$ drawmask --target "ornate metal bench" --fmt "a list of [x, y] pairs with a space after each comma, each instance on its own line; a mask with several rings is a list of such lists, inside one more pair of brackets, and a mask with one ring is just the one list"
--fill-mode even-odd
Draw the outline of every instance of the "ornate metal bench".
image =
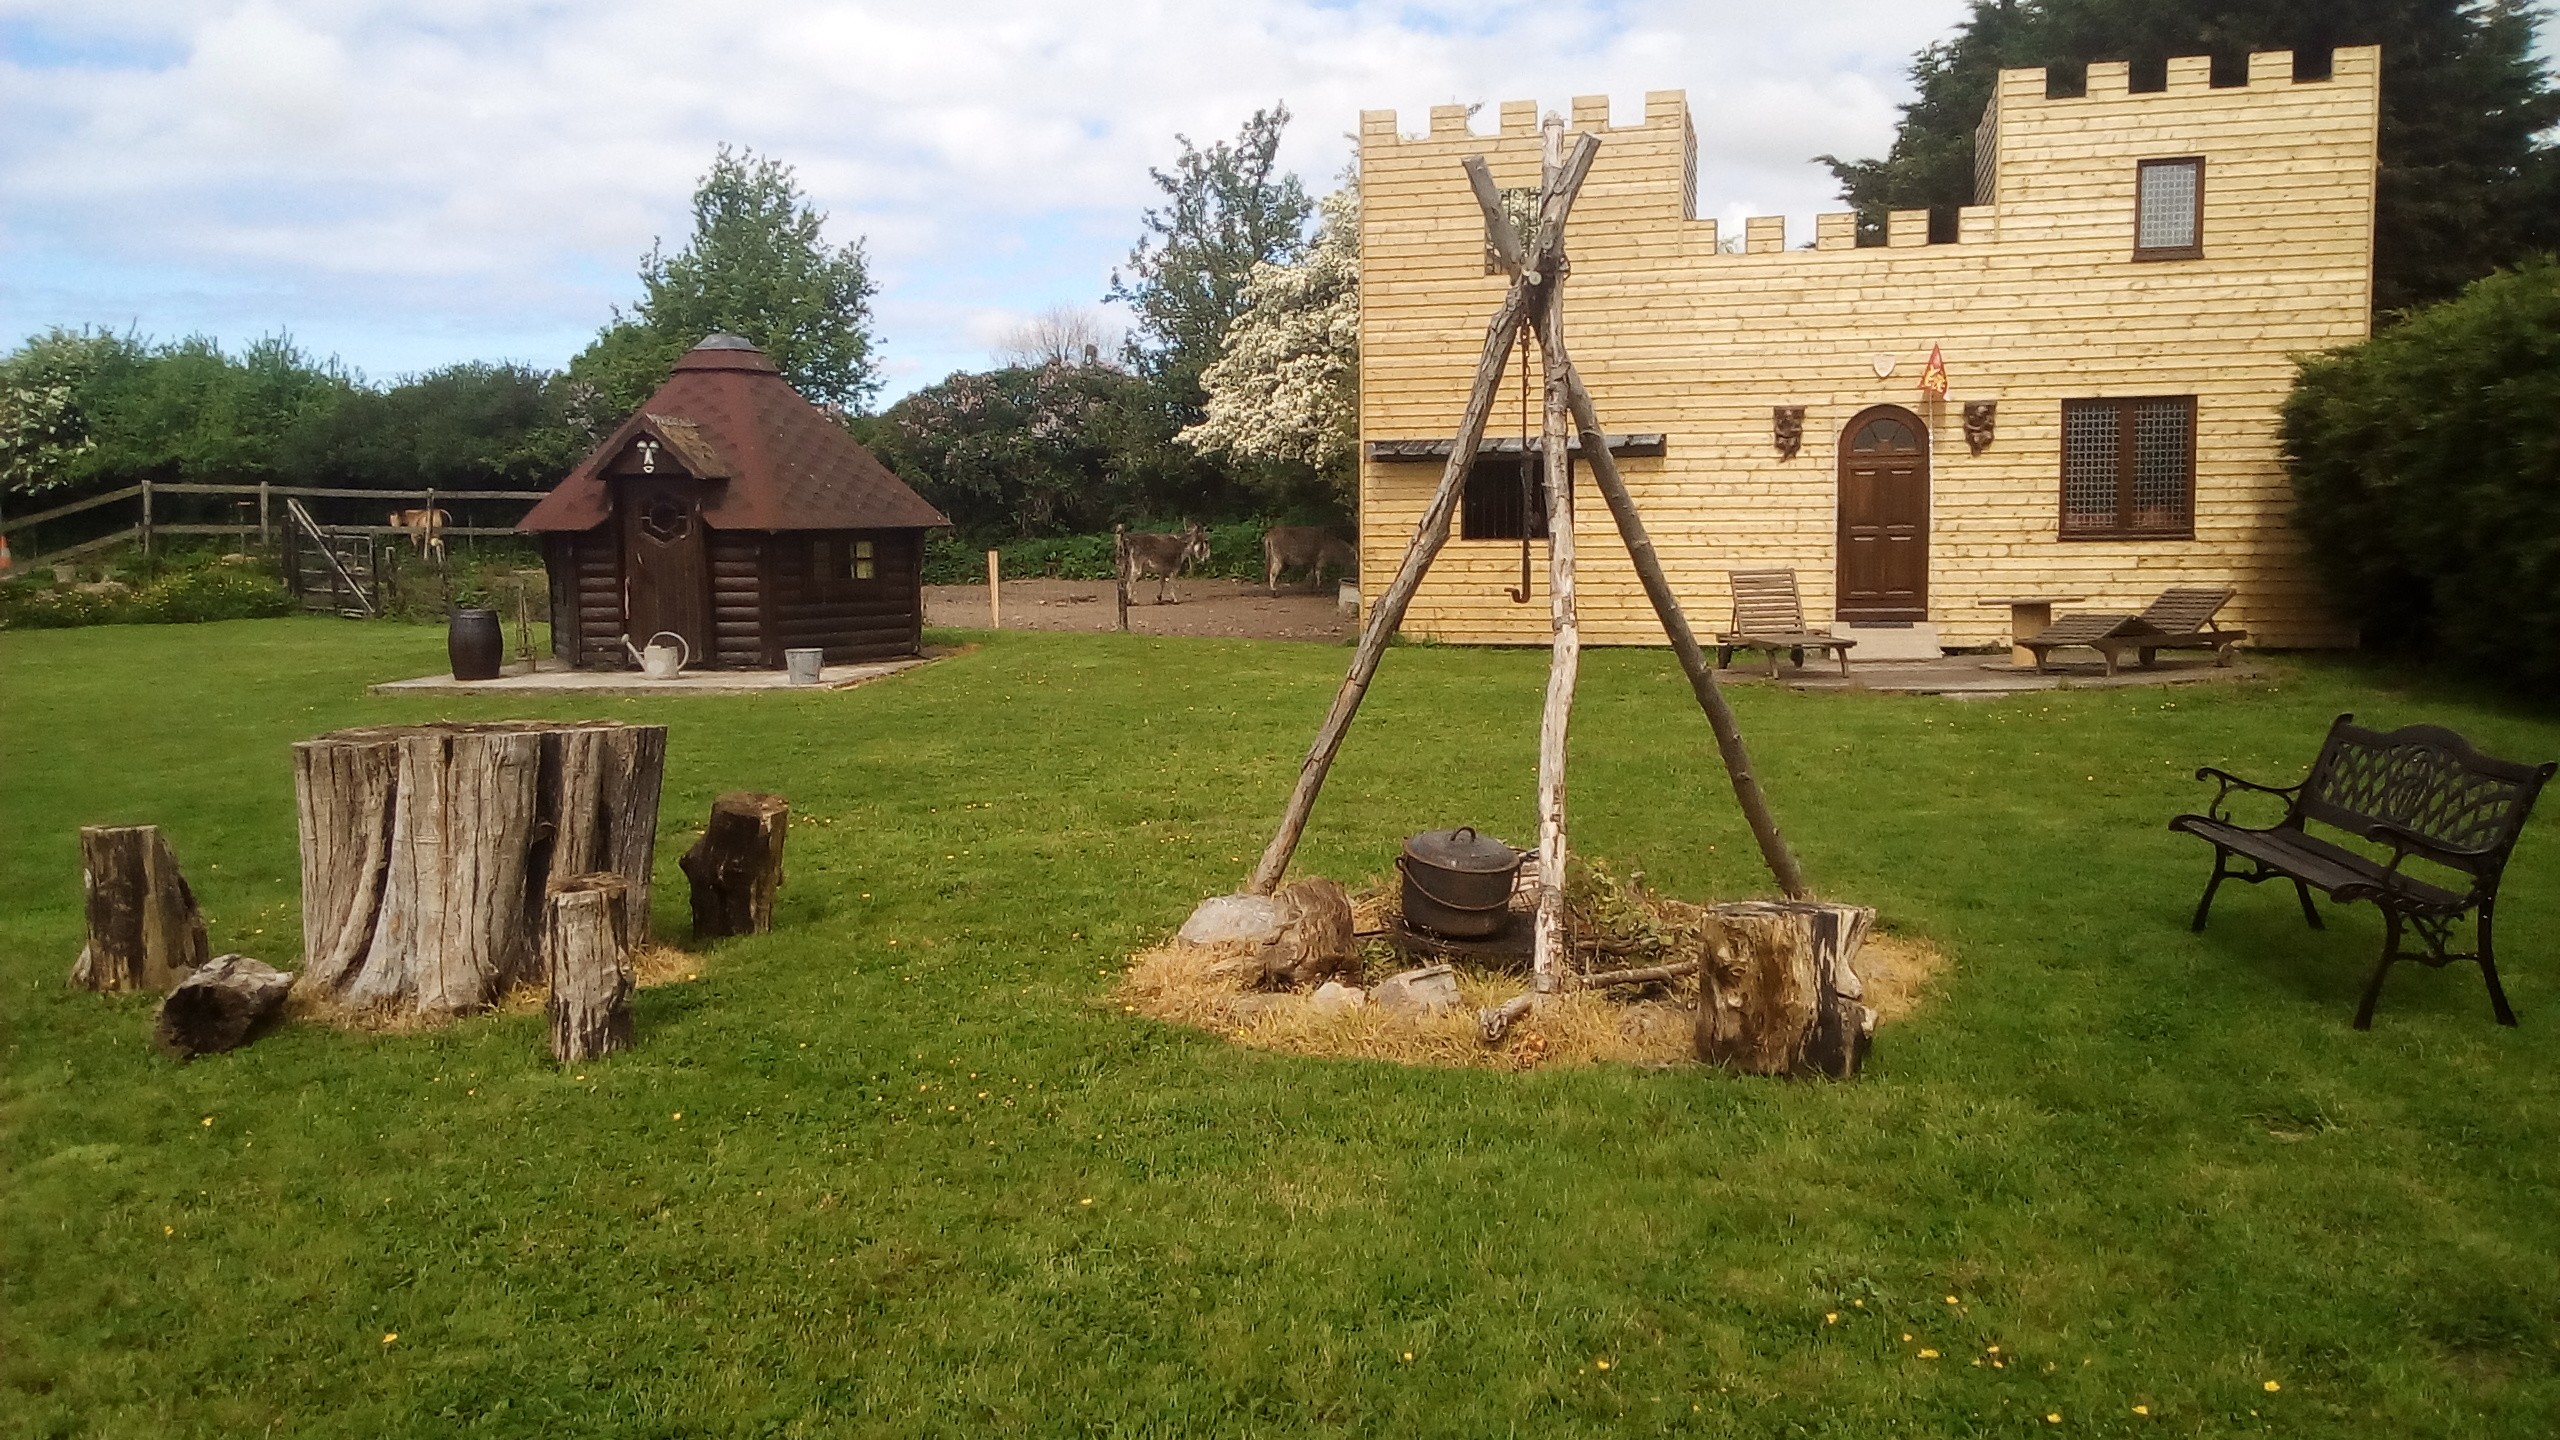
[[[2493, 910], [2504, 865], [2539, 792], [2560, 765], [2533, 766], [2486, 756], [2449, 728], [2418, 724], [2385, 733], [2356, 726], [2348, 713], [2335, 720], [2305, 780], [2293, 787], [2267, 787], [2208, 766], [2195, 773], [2222, 786], [2206, 814], [2180, 814], [2169, 825], [2215, 846], [2215, 865], [2191, 925], [2203, 931], [2216, 890], [2226, 878], [2253, 884], [2276, 878], [2291, 880], [2311, 928], [2325, 928], [2309, 892], [2316, 887], [2338, 903], [2370, 899], [2386, 916], [2386, 934], [2380, 958], [2363, 992], [2354, 1026], [2367, 1029], [2391, 964], [2406, 957], [2437, 968], [2460, 959], [2478, 963], [2499, 1024], [2517, 1023], [2498, 980], [2493, 951]], [[2235, 790], [2283, 797], [2288, 803], [2281, 821], [2260, 829], [2235, 824], [2226, 807]], [[2312, 822], [2391, 851], [2388, 861], [2377, 859], [2307, 831]], [[2446, 869], [2459, 888], [2450, 888], [2402, 870], [2412, 856]], [[2476, 951], [2452, 952], [2453, 929], [2465, 913], [2476, 913]], [[2412, 930], [2424, 944], [2424, 954], [2403, 954], [2402, 935]]]

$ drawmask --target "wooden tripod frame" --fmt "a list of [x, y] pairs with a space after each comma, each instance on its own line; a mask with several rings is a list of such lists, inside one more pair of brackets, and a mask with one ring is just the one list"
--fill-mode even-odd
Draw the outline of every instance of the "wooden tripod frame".
[[1445, 545], [1516, 337], [1525, 329], [1538, 339], [1545, 375], [1544, 472], [1549, 514], [1549, 581], [1554, 638], [1538, 748], [1539, 890], [1533, 972], [1536, 991], [1552, 992], [1564, 982], [1563, 894], [1566, 852], [1564, 771], [1567, 733], [1579, 659], [1568, 437], [1575, 432], [1642, 584], [1706, 715], [1735, 794], [1772, 876], [1788, 899], [1807, 899], [1809, 888], [1751, 767], [1737, 721], [1661, 567], [1661, 563], [1610, 452], [1590, 394], [1573, 366], [1564, 342], [1561, 290], [1569, 269], [1563, 243], [1566, 221], [1596, 158], [1600, 140], [1585, 132], [1567, 148], [1561, 122], [1550, 116], [1535, 232], [1525, 246], [1505, 214], [1484, 158], [1470, 155], [1464, 165], [1510, 288], [1488, 325], [1480, 359], [1444, 473], [1390, 584], [1373, 605], [1343, 684], [1310, 748], [1279, 825], [1247, 887], [1248, 893], [1270, 895], [1285, 874], [1322, 785], [1383, 657], [1432, 562]]

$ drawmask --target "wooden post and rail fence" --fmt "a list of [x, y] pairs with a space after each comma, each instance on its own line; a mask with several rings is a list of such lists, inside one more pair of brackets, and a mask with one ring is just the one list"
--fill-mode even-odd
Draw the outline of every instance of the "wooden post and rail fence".
[[[38, 555], [20, 557], [16, 564], [23, 569], [69, 560], [132, 541], [148, 556], [162, 536], [247, 536], [254, 529], [260, 547], [272, 548], [289, 523], [280, 502], [291, 500], [369, 500], [392, 506], [411, 504], [431, 510], [445, 503], [520, 501], [529, 507], [548, 492], [536, 490], [413, 490], [145, 481], [29, 514], [0, 517], [0, 533], [25, 532], [35, 526], [117, 504], [138, 501], [135, 524]], [[155, 518], [155, 498], [163, 496], [224, 496], [257, 502], [255, 527], [244, 518], [228, 523], [166, 523]], [[328, 525], [331, 532], [377, 536], [410, 535], [411, 529], [385, 524]], [[514, 526], [439, 526], [444, 536], [490, 537], [515, 535]]]

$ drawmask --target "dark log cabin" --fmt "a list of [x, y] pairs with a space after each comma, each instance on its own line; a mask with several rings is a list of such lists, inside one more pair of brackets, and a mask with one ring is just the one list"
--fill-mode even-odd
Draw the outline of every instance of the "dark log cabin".
[[949, 521], [783, 379], [771, 359], [742, 337], [715, 333], [681, 358], [664, 384], [525, 516], [518, 529], [543, 537], [555, 653], [573, 668], [621, 668], [630, 664], [623, 637], [643, 647], [660, 631], [682, 636], [697, 665], [732, 669], [781, 667], [786, 648], [820, 647], [829, 663], [871, 661], [918, 653], [922, 618], [921, 571], [924, 536]]

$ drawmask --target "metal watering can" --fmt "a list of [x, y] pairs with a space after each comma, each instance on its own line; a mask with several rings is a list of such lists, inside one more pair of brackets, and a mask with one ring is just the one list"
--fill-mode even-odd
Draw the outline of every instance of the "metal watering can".
[[[652, 680], [670, 680], [675, 678], [690, 662], [689, 644], [681, 636], [673, 632], [661, 631], [651, 636], [645, 651], [632, 645], [627, 635], [620, 637], [632, 660], [640, 666], [646, 678]], [[674, 642], [662, 645], [661, 640]]]

